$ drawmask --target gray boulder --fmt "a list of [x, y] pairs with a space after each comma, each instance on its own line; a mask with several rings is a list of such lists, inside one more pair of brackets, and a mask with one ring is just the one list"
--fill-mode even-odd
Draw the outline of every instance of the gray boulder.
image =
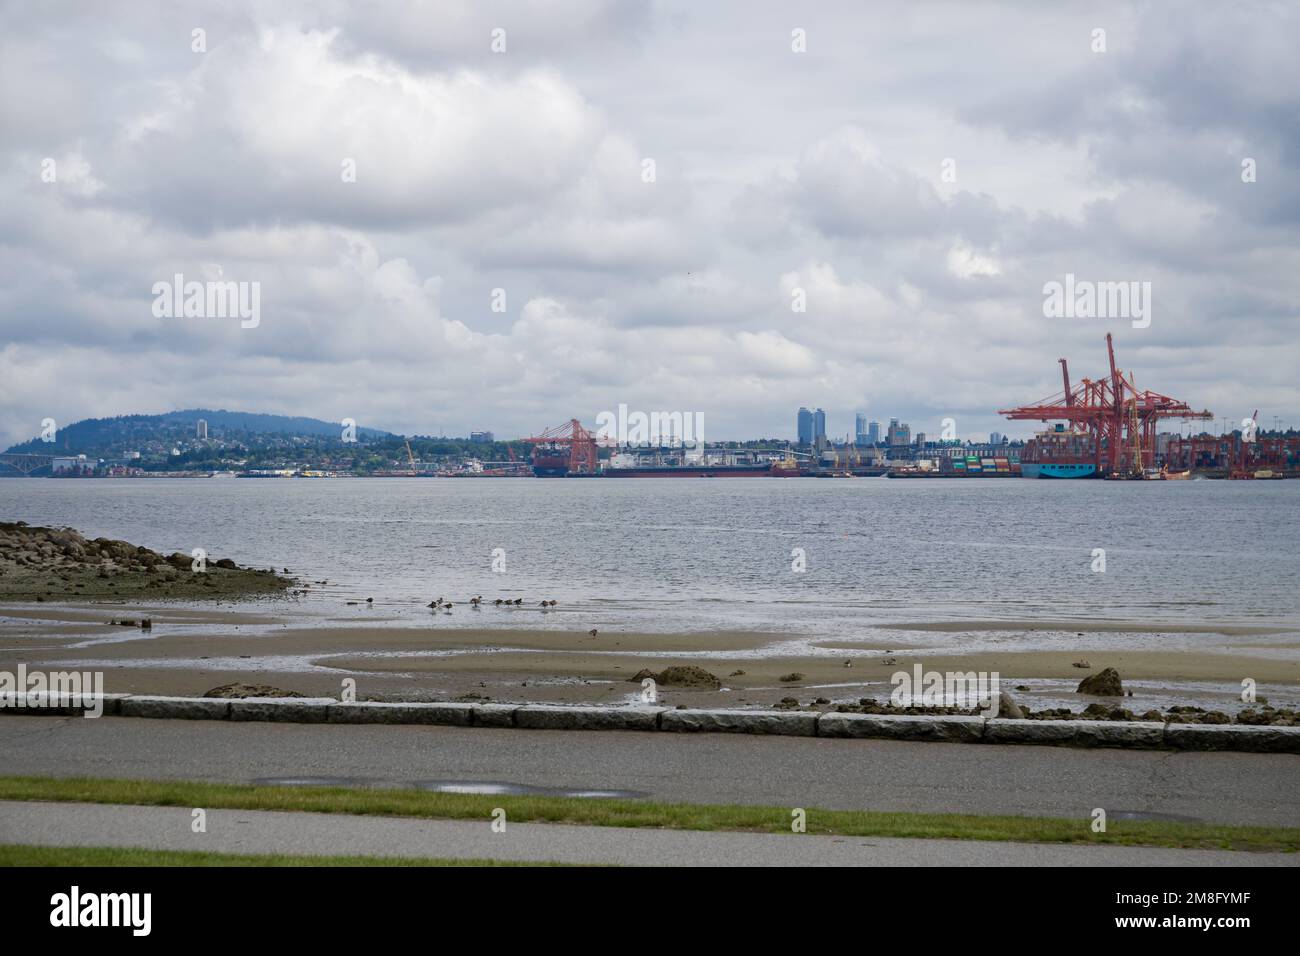
[[1100, 672], [1086, 677], [1076, 687], [1076, 692], [1100, 696], [1123, 696], [1123, 689], [1120, 676], [1114, 668], [1106, 668]]

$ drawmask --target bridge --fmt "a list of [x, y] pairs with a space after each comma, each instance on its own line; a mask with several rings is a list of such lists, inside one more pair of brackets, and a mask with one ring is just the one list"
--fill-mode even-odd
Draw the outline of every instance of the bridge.
[[52, 469], [53, 456], [29, 454], [0, 454], [0, 476], [6, 476], [15, 471], [26, 477], [31, 476], [42, 468]]

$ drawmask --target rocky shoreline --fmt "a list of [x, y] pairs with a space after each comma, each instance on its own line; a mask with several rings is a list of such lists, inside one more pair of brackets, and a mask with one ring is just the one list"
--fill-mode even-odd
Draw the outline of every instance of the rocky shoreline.
[[23, 521], [0, 522], [0, 602], [49, 602], [91, 600], [136, 601], [214, 599], [279, 594], [294, 586], [294, 579], [270, 569], [262, 570], [238, 566], [233, 560], [207, 557], [197, 570], [194, 557], [181, 551], [166, 555], [125, 541], [103, 538], [88, 539], [73, 529], [32, 526]]
[[[1154, 708], [1138, 714], [1113, 702], [1092, 700], [1081, 712], [1067, 708], [1046, 708], [1035, 710], [1016, 702], [1007, 691], [1000, 692], [997, 717], [1004, 719], [1059, 722], [1064, 721], [1140, 723], [1147, 722], [1212, 725], [1300, 727], [1300, 711], [1289, 707], [1275, 707], [1262, 698], [1235, 715], [1194, 706], [1171, 706], [1165, 712]], [[908, 716], [912, 717], [987, 716], [979, 707], [900, 705], [863, 696], [856, 704], [836, 703], [825, 697], [817, 697], [806, 703], [791, 695], [765, 707], [794, 713], [868, 715], [886, 717]], [[678, 665], [656, 672], [645, 668], [626, 680], [638, 684], [648, 679], [663, 687], [717, 689], [722, 682], [708, 671], [693, 665]], [[468, 693], [452, 699], [415, 700], [403, 695], [367, 695], [359, 699], [364, 703], [400, 705], [420, 703], [473, 703], [518, 706], [543, 705], [525, 700], [498, 700], [480, 693]], [[208, 690], [203, 696], [223, 698], [306, 698], [312, 695], [268, 685], [249, 685], [239, 682]], [[1083, 688], [1096, 685], [1084, 680], [1077, 692], [1089, 698], [1100, 696]], [[1121, 690], [1119, 674], [1108, 668], [1112, 685]], [[675, 704], [671, 709], [688, 710], [688, 704]], [[742, 709], [765, 709], [763, 704], [754, 704]]]

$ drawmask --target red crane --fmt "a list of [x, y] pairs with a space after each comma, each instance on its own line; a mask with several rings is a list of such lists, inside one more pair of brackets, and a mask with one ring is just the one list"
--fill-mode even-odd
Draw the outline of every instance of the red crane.
[[1246, 463], [1247, 456], [1246, 451], [1247, 444], [1255, 440], [1254, 433], [1247, 437], [1247, 427], [1253, 428], [1258, 419], [1258, 409], [1256, 409], [1249, 420], [1242, 422], [1240, 434], [1235, 431], [1231, 433], [1237, 446], [1235, 460], [1229, 474], [1229, 479], [1254, 479], [1254, 471], [1247, 470]]
[[598, 453], [594, 436], [580, 424], [579, 420], [573, 419], [566, 424], [545, 430], [541, 435], [527, 438], [526, 441], [533, 445], [532, 458], [534, 474], [539, 477], [554, 477], [570, 475], [593, 475], [597, 473]]
[[1213, 415], [1209, 410], [1196, 411], [1184, 402], [1150, 390], [1138, 391], [1131, 377], [1126, 380], [1116, 365], [1112, 334], [1106, 335], [1110, 374], [1100, 379], [1083, 378], [1078, 385], [1071, 388], [1066, 360], [1060, 359], [1064, 391], [1030, 405], [998, 411], [1011, 420], [1068, 421], [1073, 428], [1091, 434], [1098, 474], [1125, 473], [1141, 468], [1139, 462], [1154, 462], [1156, 427], [1161, 418], [1212, 419]]

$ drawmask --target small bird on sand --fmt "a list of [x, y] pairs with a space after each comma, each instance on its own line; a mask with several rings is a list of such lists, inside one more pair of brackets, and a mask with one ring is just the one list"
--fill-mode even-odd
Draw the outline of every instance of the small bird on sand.
[[493, 602], [495, 606], [499, 606], [503, 604], [503, 600], [501, 599], [497, 599]]
[[482, 600], [482, 596], [476, 596], [471, 598], [469, 603], [476, 606], [480, 604]]
[[895, 658], [889, 657], [891, 658], [886, 658], [881, 662], [885, 665], [893, 665], [897, 662]]
[[846, 660], [843, 666], [846, 668], [850, 668], [853, 666], [851, 660]]
[[1091, 666], [1089, 662], [1085, 660], [1081, 660], [1079, 661], [1073, 662], [1072, 666], [1076, 668], [1085, 669], [1090, 669]]
[[443, 598], [440, 597], [426, 606], [429, 608], [436, 608], [440, 607], [443, 603]]
[[589, 636], [593, 638], [597, 636], [598, 630], [594, 628], [588, 632]]
[[516, 606], [520, 606], [523, 602], [523, 598], [517, 598], [512, 602]]
[[371, 596], [366, 599], [366, 603], [371, 604], [373, 604], [374, 600]]

